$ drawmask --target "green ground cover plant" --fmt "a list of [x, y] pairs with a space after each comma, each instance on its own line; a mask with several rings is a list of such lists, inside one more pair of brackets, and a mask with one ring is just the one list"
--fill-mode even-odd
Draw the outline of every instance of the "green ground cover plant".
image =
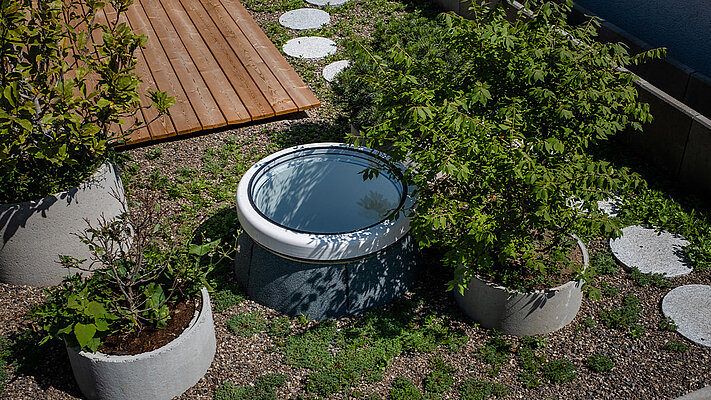
[[671, 317], [666, 317], [659, 321], [658, 325], [658, 329], [661, 331], [675, 332], [678, 328], [678, 327]]
[[643, 287], [647, 286], [651, 286], [657, 288], [668, 288], [672, 286], [672, 282], [665, 278], [663, 274], [659, 273], [643, 273], [634, 267], [630, 270], [629, 275], [635, 283], [637, 285]]
[[616, 261], [610, 252], [599, 251], [592, 254], [590, 258], [590, 262], [595, 272], [600, 275], [610, 275], [616, 273], [618, 270], [617, 262]]
[[542, 376], [549, 382], [555, 384], [571, 382], [577, 378], [576, 372], [576, 368], [570, 361], [563, 359], [552, 360], [545, 363], [541, 366]]
[[423, 387], [425, 391], [433, 393], [442, 393], [448, 390], [454, 383], [454, 379], [452, 374], [456, 372], [456, 369], [452, 367], [439, 355], [434, 355], [430, 360], [432, 367], [431, 372], [424, 378]]
[[8, 338], [4, 336], [0, 336], [0, 395], [4, 390], [5, 385], [9, 375], [8, 376], [9, 361], [9, 357], [11, 354], [10, 349], [11, 343]]
[[626, 331], [632, 335], [637, 337], [641, 334], [643, 327], [637, 324], [639, 317], [640, 310], [639, 305], [639, 298], [632, 294], [628, 294], [623, 298], [621, 307], [614, 308], [607, 310], [600, 310], [599, 315], [600, 321], [608, 328]]
[[230, 382], [226, 382], [222, 384], [215, 390], [214, 400], [277, 400], [276, 388], [284, 385], [288, 380], [287, 376], [279, 374], [267, 374], [261, 376], [255, 381], [254, 386], [247, 385], [243, 386], [237, 386]]
[[257, 333], [264, 331], [267, 327], [267, 322], [259, 311], [250, 313], [238, 314], [229, 319], [226, 324], [233, 333], [240, 336], [250, 337]]
[[662, 348], [663, 349], [667, 351], [679, 353], [684, 353], [688, 351], [689, 349], [688, 345], [683, 342], [674, 340], [671, 340], [663, 345]]
[[[356, 42], [348, 51], [354, 65], [343, 73], [334, 88], [347, 113], [362, 130], [351, 137], [354, 143], [375, 147], [384, 146], [394, 159], [410, 164], [405, 178], [417, 186], [417, 212], [412, 214], [411, 226], [422, 247], [441, 246], [450, 249], [444, 256], [445, 263], [454, 269], [458, 278], [449, 284], [461, 291], [475, 273], [515, 290], [529, 290], [536, 287], [553, 287], [577, 275], [561, 277], [562, 270], [583, 271], [567, 260], [570, 232], [585, 237], [612, 237], [619, 234], [619, 223], [599, 211], [596, 202], [639, 183], [639, 177], [624, 168], [613, 168], [609, 162], [592, 156], [587, 149], [628, 127], [638, 129], [651, 119], [647, 105], [638, 102], [632, 75], [618, 68], [654, 57], [659, 51], [630, 57], [621, 45], [595, 43], [596, 20], [573, 27], [565, 22], [572, 2], [528, 1], [532, 16], [517, 18], [513, 23], [505, 19], [505, 1], [491, 8], [486, 4], [473, 5], [471, 21], [447, 13], [434, 20], [412, 14], [378, 27], [369, 43]], [[579, 207], [570, 207], [571, 197], [579, 202]]]
[[459, 392], [462, 400], [485, 400], [493, 397], [498, 398], [503, 398], [507, 396], [510, 390], [508, 386], [498, 383], [480, 380], [473, 378], [469, 378], [462, 383]]
[[503, 365], [512, 354], [513, 345], [495, 333], [488, 339], [485, 345], [478, 350], [478, 357], [483, 361], [490, 365], [489, 373], [494, 376], [500, 372], [501, 365]]
[[[284, 362], [289, 365], [307, 368], [312, 371], [307, 378], [306, 388], [309, 393], [325, 396], [338, 392], [362, 382], [376, 382], [382, 380], [382, 373], [393, 358], [405, 351], [431, 352], [437, 349], [456, 351], [467, 339], [466, 335], [450, 328], [442, 321], [426, 316], [419, 319], [413, 311], [416, 302], [409, 300], [398, 300], [387, 310], [376, 310], [368, 312], [350, 325], [338, 330], [334, 321], [329, 320], [320, 322], [304, 332], [287, 337], [281, 350], [284, 355]], [[339, 349], [335, 356], [330, 350], [334, 348]]]
[[587, 358], [586, 362], [588, 367], [595, 372], [607, 372], [611, 371], [614, 367], [614, 360], [610, 357], [602, 353], [595, 353]]
[[276, 338], [284, 338], [288, 336], [292, 333], [291, 322], [290, 317], [282, 317], [275, 319], [269, 324], [268, 333], [271, 337]]
[[388, 398], [390, 400], [414, 400], [423, 399], [423, 396], [419, 389], [417, 388], [411, 380], [405, 377], [397, 377], [393, 382]]

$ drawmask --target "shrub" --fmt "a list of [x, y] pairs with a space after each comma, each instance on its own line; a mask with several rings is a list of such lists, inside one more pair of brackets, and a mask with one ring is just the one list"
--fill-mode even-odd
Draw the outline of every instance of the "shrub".
[[60, 286], [48, 289], [48, 299], [34, 308], [30, 314], [46, 335], [41, 343], [53, 339], [64, 339], [68, 345], [95, 352], [106, 337], [119, 333], [138, 332], [147, 327], [162, 329], [167, 326], [172, 305], [199, 297], [200, 289], [206, 285], [206, 271], [200, 267], [200, 258], [218, 245], [219, 241], [202, 244], [183, 245], [163, 239], [162, 234], [160, 208], [154, 197], [141, 198], [141, 206], [128, 210], [127, 204], [123, 204], [124, 212], [111, 222], [103, 219], [95, 226], [89, 223], [89, 228], [78, 236], [90, 249], [93, 255], [89, 266], [85, 266], [86, 260], [78, 260], [68, 256], [60, 256], [64, 265], [92, 272], [90, 277], [73, 276], [64, 280]]
[[[113, 18], [103, 22], [100, 17], [105, 3], [81, 0], [62, 1], [58, 0], [21, 1], [1, 0], [0, 5], [0, 72], [0, 154], [0, 203], [11, 203], [43, 197], [76, 186], [94, 172], [99, 164], [105, 160], [111, 147], [124, 139], [118, 127], [122, 119], [131, 119], [139, 110], [139, 78], [134, 72], [136, 61], [133, 52], [145, 43], [147, 37], [134, 34], [126, 23], [121, 22], [120, 15], [128, 9], [132, 0], [114, 0], [109, 3], [117, 12]], [[161, 114], [175, 101], [163, 93], [151, 92], [150, 95]], [[127, 134], [137, 126], [122, 128]]]
[[[580, 267], [569, 264], [565, 245], [572, 231], [582, 236], [613, 236], [620, 233], [617, 223], [599, 211], [596, 202], [625, 187], [636, 184], [638, 177], [590, 155], [587, 149], [628, 127], [638, 129], [651, 119], [647, 105], [638, 103], [632, 75], [619, 67], [649, 58], [660, 51], [630, 57], [621, 44], [602, 44], [595, 41], [597, 21], [572, 27], [565, 22], [572, 1], [554, 2], [535, 0], [527, 2], [533, 16], [510, 22], [505, 19], [505, 1], [491, 9], [486, 3], [473, 5], [471, 20], [444, 13], [435, 21], [414, 15], [379, 27], [368, 44], [357, 43], [349, 49], [353, 65], [339, 76], [336, 92], [353, 121], [364, 128], [352, 140], [372, 147], [385, 146], [394, 159], [410, 165], [405, 178], [417, 187], [417, 205], [410, 224], [421, 245], [448, 248], [443, 261], [455, 269], [459, 278], [449, 284], [462, 290], [473, 274], [479, 274], [513, 289], [526, 290], [560, 283], [560, 272], [570, 268], [580, 273]], [[579, 207], [570, 207], [571, 197], [579, 202]]]

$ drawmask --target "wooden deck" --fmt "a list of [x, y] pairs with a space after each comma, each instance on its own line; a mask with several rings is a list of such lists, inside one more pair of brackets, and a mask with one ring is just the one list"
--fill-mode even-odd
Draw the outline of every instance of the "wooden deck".
[[[176, 98], [176, 103], [170, 110], [170, 116], [164, 116], [132, 134], [128, 144], [159, 139], [296, 112], [320, 106], [319, 101], [258, 26], [238, 0], [135, 0], [125, 16], [133, 30], [148, 37], [146, 48], [139, 50], [136, 72], [143, 80], [141, 93], [148, 89], [165, 91]], [[156, 116], [155, 110], [144, 110], [141, 119], [151, 122]], [[142, 105], [150, 104], [150, 100], [142, 94]], [[107, 11], [101, 18], [116, 18]]]

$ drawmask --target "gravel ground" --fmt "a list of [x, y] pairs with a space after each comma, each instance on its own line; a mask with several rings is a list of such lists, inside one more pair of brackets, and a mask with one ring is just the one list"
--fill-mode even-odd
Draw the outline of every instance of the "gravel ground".
[[[442, 353], [442, 357], [456, 369], [454, 388], [465, 379], [474, 377], [507, 384], [512, 390], [506, 399], [671, 399], [711, 384], [711, 349], [694, 344], [674, 332], [661, 331], [656, 327], [662, 318], [661, 299], [671, 288], [638, 287], [621, 268], [614, 275], [596, 278], [618, 289], [619, 294], [596, 301], [585, 298], [576, 320], [558, 332], [545, 335], [546, 345], [543, 351], [547, 358], [567, 358], [577, 367], [577, 379], [567, 384], [544, 384], [534, 389], [526, 389], [518, 380], [519, 366], [513, 357], [503, 366], [499, 375], [491, 378], [487, 373], [488, 366], [475, 355], [490, 334], [460, 314], [451, 294], [443, 289], [450, 272], [439, 265], [434, 257], [429, 257], [418, 291], [429, 293], [433, 299], [417, 312], [423, 314], [450, 314], [453, 325], [464, 330], [470, 341], [457, 353]], [[274, 147], [275, 137], [286, 137], [295, 132], [303, 132], [303, 126], [326, 126], [345, 131], [348, 125], [339, 121], [337, 109], [330, 103], [327, 85], [318, 77], [325, 61], [317, 62], [315, 68], [290, 60], [324, 104], [321, 108], [286, 118], [136, 148], [127, 151], [138, 167], [137, 177], [144, 179], [157, 169], [169, 176], [178, 168], [200, 168], [205, 150], [218, 148], [231, 137], [250, 141], [249, 148], [260, 153]], [[269, 321], [282, 315], [250, 300], [246, 300], [215, 316], [217, 339], [217, 354], [205, 377], [183, 395], [181, 399], [212, 399], [215, 388], [227, 380], [237, 385], [253, 384], [256, 378], [266, 373], [282, 373], [290, 378], [277, 392], [279, 399], [305, 396], [305, 379], [309, 371], [283, 364], [281, 352], [273, 350], [274, 341], [264, 332], [246, 338], [232, 334], [224, 323], [236, 314], [260, 310]], [[9, 383], [0, 397], [4, 399], [78, 399], [81, 395], [73, 379], [66, 354], [61, 345], [50, 344], [40, 349], [30, 348], [27, 353], [40, 353], [38, 366], [28, 371], [11, 371]], [[330, 398], [349, 398], [358, 393], [377, 392], [385, 399], [394, 379], [400, 376], [409, 377], [419, 388], [430, 369], [430, 354], [408, 352], [395, 357], [385, 371], [381, 382], [361, 385]], [[23, 315], [44, 298], [43, 289], [0, 284], [0, 335], [11, 336], [29, 326]], [[633, 293], [640, 299], [642, 335], [636, 339], [626, 333], [606, 328], [599, 321], [599, 312], [619, 305], [624, 294]], [[591, 372], [584, 360], [596, 351], [606, 354], [617, 360], [613, 371], [605, 373]], [[674, 286], [693, 283], [711, 284], [711, 271], [699, 272], [671, 280]], [[252, 12], [253, 17], [263, 26], [276, 22], [280, 12]], [[671, 340], [682, 341], [690, 347], [686, 353], [679, 353], [662, 350], [662, 345]], [[357, 6], [350, 13], [364, 19], [369, 17], [366, 0], [354, 0]], [[150, 161], [146, 156], [158, 147], [163, 152], [160, 158]], [[607, 245], [599, 241], [588, 244], [592, 251], [604, 250]], [[455, 388], [441, 395], [445, 399], [459, 398]], [[592, 328], [583, 323], [587, 317], [599, 322]], [[177, 201], [168, 213], [179, 213], [181, 203]], [[357, 34], [367, 35], [371, 26], [361, 26]], [[317, 140], [316, 134], [311, 138], [300, 133], [302, 142]], [[516, 345], [519, 339], [504, 336]], [[338, 320], [339, 326], [348, 323], [348, 319]], [[197, 215], [198, 223], [205, 215]], [[282, 133], [276, 136], [267, 132]]]

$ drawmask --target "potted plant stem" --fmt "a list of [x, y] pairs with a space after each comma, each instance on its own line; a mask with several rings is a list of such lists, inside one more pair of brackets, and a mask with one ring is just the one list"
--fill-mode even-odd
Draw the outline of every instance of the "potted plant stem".
[[[58, 264], [58, 254], [72, 254], [86, 258], [90, 255], [73, 234], [84, 226], [82, 217], [97, 221], [100, 215], [112, 218], [121, 212], [120, 200], [123, 190], [116, 167], [108, 162], [112, 148], [141, 124], [136, 117], [140, 111], [138, 88], [141, 80], [134, 72], [136, 58], [132, 55], [145, 41], [146, 37], [133, 34], [127, 24], [120, 22], [119, 16], [132, 2], [128, 0], [118, 0], [107, 3], [117, 11], [115, 18], [107, 19], [102, 9], [104, 3], [86, 3], [82, 0], [62, 1], [0, 0], [2, 17], [0, 23], [0, 161], [0, 281], [13, 284], [54, 285], [71, 273]], [[154, 91], [151, 96], [158, 110], [164, 113], [174, 100]], [[136, 125], [120, 127], [124, 120], [137, 121]]]
[[[651, 119], [647, 105], [638, 103], [632, 75], [623, 67], [659, 55], [661, 49], [630, 57], [623, 45], [594, 42], [598, 22], [593, 19], [582, 25], [570, 26], [565, 21], [573, 2], [526, 1], [518, 19], [506, 21], [507, 2], [471, 5], [472, 20], [441, 13], [436, 20], [416, 16], [397, 19], [378, 27], [370, 44], [356, 43], [350, 47], [352, 66], [341, 75], [334, 88], [355, 124], [364, 128], [351, 139], [369, 146], [386, 146], [392, 157], [409, 165], [406, 178], [419, 189], [410, 225], [421, 246], [444, 248], [444, 262], [454, 270], [454, 278], [450, 283], [465, 311], [488, 327], [519, 334], [542, 333], [560, 328], [574, 318], [580, 305], [579, 293], [564, 307], [545, 307], [559, 303], [550, 297], [557, 292], [549, 290], [572, 281], [577, 290], [591, 271], [584, 268], [583, 256], [574, 257], [582, 243], [570, 237], [614, 236], [620, 231], [615, 222], [597, 209], [597, 201], [639, 180], [636, 176], [592, 155], [590, 148], [627, 127], [638, 129]], [[470, 281], [481, 278], [486, 286], [506, 287], [506, 297], [523, 308], [515, 329], [502, 321], [510, 317], [510, 306], [481, 304], [490, 296], [480, 296], [483, 287]], [[567, 317], [553, 316], [551, 320], [564, 323], [536, 324], [529, 331], [524, 322], [544, 307], [548, 312], [564, 309]], [[538, 291], [545, 295], [522, 302], [511, 294]], [[469, 306], [499, 309], [494, 318], [469, 310]], [[571, 208], [571, 198], [579, 205]]]
[[159, 207], [148, 200], [138, 209], [123, 213], [112, 221], [103, 220], [79, 236], [92, 252], [92, 266], [85, 266], [84, 261], [63, 255], [63, 262], [79, 269], [91, 268], [93, 274], [87, 278], [77, 275], [66, 279], [61, 285], [50, 290], [48, 300], [34, 309], [31, 314], [37, 324], [46, 334], [42, 342], [52, 339], [64, 340], [76, 381], [83, 394], [89, 399], [170, 399], [181, 394], [200, 380], [211, 364], [216, 350], [216, 342], [210, 301], [206, 288], [206, 270], [199, 264], [199, 257], [215, 248], [217, 241], [204, 244], [178, 247], [161, 238], [162, 228], [157, 224]]

